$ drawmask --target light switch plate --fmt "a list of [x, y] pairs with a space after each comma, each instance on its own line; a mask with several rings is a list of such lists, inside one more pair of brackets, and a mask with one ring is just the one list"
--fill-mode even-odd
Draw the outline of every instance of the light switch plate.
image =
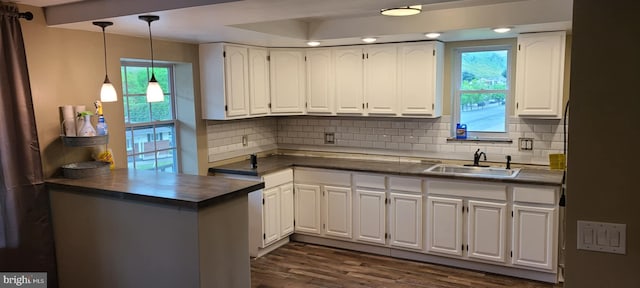
[[587, 221], [577, 221], [577, 227], [578, 231], [577, 248], [581, 250], [586, 250], [603, 252], [621, 254], [626, 254], [626, 224], [611, 223]]

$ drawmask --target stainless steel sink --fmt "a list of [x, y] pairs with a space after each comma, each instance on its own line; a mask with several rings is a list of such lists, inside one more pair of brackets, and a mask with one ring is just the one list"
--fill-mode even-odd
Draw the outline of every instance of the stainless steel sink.
[[466, 166], [447, 164], [437, 164], [423, 171], [423, 172], [427, 173], [446, 174], [450, 175], [473, 176], [481, 177], [500, 178], [515, 178], [518, 174], [520, 172], [520, 168], [509, 169], [498, 167], [486, 167]]

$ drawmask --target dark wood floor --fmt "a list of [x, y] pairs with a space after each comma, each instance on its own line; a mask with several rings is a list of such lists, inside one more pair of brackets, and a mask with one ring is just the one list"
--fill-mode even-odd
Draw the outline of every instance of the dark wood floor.
[[329, 288], [350, 287], [396, 287], [400, 288], [419, 287], [439, 288], [466, 287], [501, 287], [558, 288], [563, 286], [492, 274], [437, 265], [404, 260], [308, 244], [292, 242], [262, 257], [251, 261], [252, 277], [252, 287], [258, 288], [295, 287]]

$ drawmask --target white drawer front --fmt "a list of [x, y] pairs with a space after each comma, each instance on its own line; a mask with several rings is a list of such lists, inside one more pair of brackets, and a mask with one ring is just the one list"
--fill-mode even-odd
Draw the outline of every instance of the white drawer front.
[[456, 181], [441, 181], [427, 180], [427, 193], [431, 194], [448, 195], [455, 196], [499, 200], [506, 201], [508, 197], [506, 193], [507, 189], [506, 185], [494, 184], [488, 184], [476, 182]]
[[368, 174], [354, 174], [354, 181], [356, 186], [358, 187], [362, 187], [380, 189], [386, 189], [385, 180], [385, 176]]
[[418, 178], [396, 177], [389, 177], [389, 184], [390, 190], [404, 191], [422, 193], [422, 179]]
[[319, 184], [333, 185], [344, 186], [351, 186], [351, 173], [347, 171], [327, 170], [296, 169], [295, 175], [295, 179], [296, 183]]
[[273, 187], [278, 186], [285, 183], [292, 182], [293, 180], [293, 170], [289, 168], [284, 170], [268, 174], [264, 176], [263, 175], [263, 180], [265, 183], [265, 189], [267, 189]]
[[556, 202], [556, 188], [548, 187], [513, 187], [514, 198], [513, 198], [515, 202], [525, 202], [532, 203], [547, 204], [554, 205]]

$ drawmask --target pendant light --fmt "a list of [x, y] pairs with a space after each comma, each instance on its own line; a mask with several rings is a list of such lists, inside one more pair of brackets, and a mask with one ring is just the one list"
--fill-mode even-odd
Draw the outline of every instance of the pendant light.
[[147, 102], [164, 102], [164, 94], [161, 87], [157, 81], [154, 74], [154, 67], [153, 46], [151, 30], [151, 22], [159, 20], [159, 16], [153, 15], [140, 15], [139, 19], [148, 22], [151, 56], [151, 78], [149, 81], [146, 94]]
[[105, 77], [100, 93], [100, 98], [101, 102], [117, 102], [117, 94], [115, 89], [108, 77], [107, 68], [107, 60], [106, 41], [106, 37], [105, 28], [114, 24], [111, 22], [101, 21], [97, 21], [92, 24], [102, 28], [103, 40], [105, 72]]

